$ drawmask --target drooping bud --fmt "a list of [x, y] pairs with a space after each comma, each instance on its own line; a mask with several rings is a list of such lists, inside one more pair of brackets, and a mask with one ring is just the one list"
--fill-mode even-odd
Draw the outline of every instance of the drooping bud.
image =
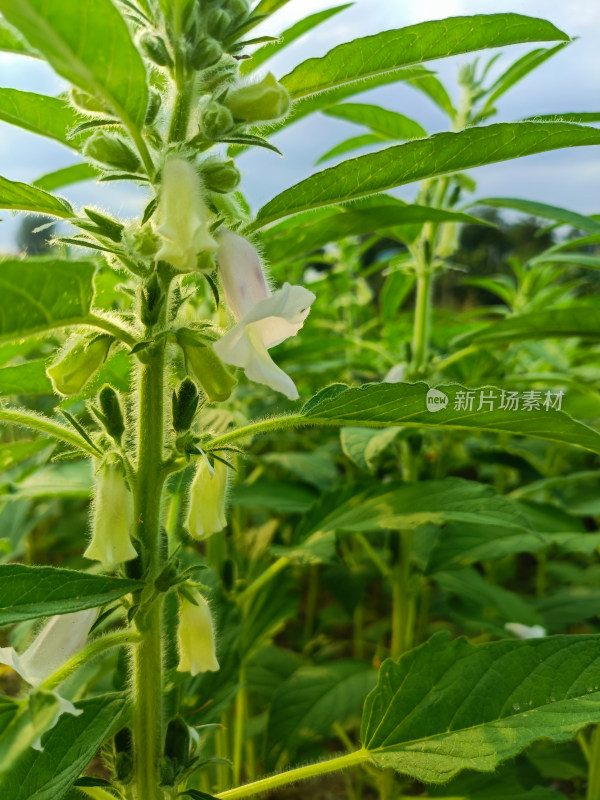
[[111, 386], [107, 384], [101, 390], [98, 398], [101, 412], [103, 416], [102, 421], [108, 434], [120, 445], [125, 428], [122, 408], [120, 398], [118, 392]]
[[198, 407], [199, 398], [196, 386], [190, 378], [186, 378], [180, 385], [177, 390], [173, 390], [172, 401], [172, 408], [173, 428], [178, 433], [184, 432], [189, 430], [192, 423]]
[[202, 113], [201, 124], [202, 133], [206, 139], [217, 140], [227, 135], [233, 128], [235, 123], [231, 112], [228, 108], [212, 100], [204, 109]]
[[259, 83], [242, 86], [229, 92], [223, 102], [231, 111], [235, 119], [247, 122], [253, 122], [275, 120], [286, 115], [290, 107], [290, 100], [288, 92], [276, 79], [270, 71]]
[[90, 630], [97, 616], [97, 609], [88, 609], [81, 611], [52, 617], [42, 629], [28, 648], [20, 656], [12, 647], [0, 648], [0, 663], [11, 667], [31, 686], [38, 686], [47, 678], [84, 647]]
[[210, 36], [218, 40], [223, 40], [231, 27], [232, 21], [231, 15], [225, 9], [213, 9], [208, 12], [206, 19], [206, 30]]
[[78, 338], [68, 350], [59, 356], [57, 361], [47, 368], [47, 373], [56, 392], [65, 395], [77, 395], [100, 368], [106, 359], [114, 337], [102, 334], [100, 335], [88, 335]]
[[178, 157], [172, 157], [164, 165], [159, 200], [154, 217], [155, 230], [161, 241], [161, 246], [157, 254], [157, 259], [166, 261], [182, 272], [190, 272], [196, 269], [199, 254], [205, 251], [215, 250], [217, 246], [209, 231], [208, 224], [208, 210], [203, 198], [200, 178], [195, 168], [185, 159]]
[[102, 164], [131, 173], [135, 173], [141, 168], [141, 161], [137, 155], [121, 137], [97, 131], [85, 144], [84, 151], [85, 156]]
[[177, 670], [181, 672], [190, 672], [193, 677], [202, 672], [210, 672], [219, 670], [219, 664], [216, 656], [215, 635], [212, 617], [208, 603], [199, 592], [186, 587], [186, 592], [180, 596], [180, 606], [178, 631], [179, 661]]
[[204, 37], [197, 42], [190, 55], [190, 63], [193, 69], [197, 70], [206, 69], [217, 63], [220, 59], [223, 53], [221, 45], [217, 40], [211, 37]]
[[92, 528], [92, 539], [84, 554], [88, 559], [100, 561], [107, 570], [112, 570], [120, 563], [138, 558], [131, 539], [131, 531], [134, 521], [134, 508], [133, 497], [128, 485], [121, 460], [115, 456], [109, 456], [96, 472], [96, 495], [93, 509]]
[[241, 175], [233, 160], [222, 161], [217, 158], [211, 158], [205, 160], [201, 166], [202, 174], [206, 187], [211, 191], [221, 193], [226, 193], [234, 191], [238, 186], [241, 180]]
[[274, 363], [268, 352], [270, 348], [297, 334], [307, 317], [315, 295], [303, 287], [284, 284], [283, 288], [272, 294], [266, 280], [258, 253], [246, 239], [228, 231], [221, 235], [217, 259], [227, 303], [238, 323], [213, 345], [215, 352], [225, 363], [243, 368], [247, 377], [283, 393], [291, 400], [298, 399], [298, 393], [291, 378]]
[[196, 474], [190, 488], [190, 500], [187, 524], [191, 535], [197, 539], [202, 539], [220, 531], [226, 526], [226, 496], [230, 469], [223, 463], [215, 459], [214, 468], [210, 468], [204, 458], [199, 458]]
[[177, 340], [183, 350], [187, 372], [195, 378], [211, 402], [224, 402], [229, 398], [233, 389], [238, 382], [227, 369], [211, 347], [207, 345], [205, 341], [199, 338], [196, 332], [189, 329], [182, 328], [177, 333]]

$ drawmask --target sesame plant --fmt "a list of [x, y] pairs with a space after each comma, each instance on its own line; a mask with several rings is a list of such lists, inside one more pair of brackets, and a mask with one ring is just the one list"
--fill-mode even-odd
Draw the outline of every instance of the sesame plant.
[[[518, 777], [502, 764], [541, 740], [559, 745], [576, 740], [590, 767], [585, 784], [588, 800], [600, 798], [600, 676], [600, 639], [591, 632], [546, 636], [541, 611], [492, 577], [502, 558], [534, 553], [538, 594], [544, 596], [554, 547], [567, 554], [595, 552], [598, 537], [567, 509], [541, 503], [569, 462], [588, 474], [600, 449], [595, 403], [563, 405], [565, 375], [582, 357], [571, 337], [598, 338], [591, 303], [576, 307], [563, 265], [599, 266], [582, 248], [597, 241], [599, 221], [552, 206], [491, 197], [478, 204], [522, 210], [585, 234], [514, 266], [515, 280], [487, 280], [505, 305], [490, 326], [488, 313], [457, 319], [436, 335], [434, 287], [453, 262], [458, 224], [487, 225], [464, 204], [468, 168], [565, 147], [600, 144], [600, 132], [581, 115], [489, 125], [496, 98], [570, 39], [548, 21], [514, 14], [491, 14], [429, 22], [345, 43], [277, 78], [262, 65], [289, 43], [347, 6], [307, 16], [278, 37], [259, 35], [282, 0], [60, 0], [0, 0], [2, 50], [45, 60], [72, 88], [59, 98], [0, 88], [0, 119], [59, 141], [77, 156], [74, 164], [27, 184], [0, 178], [0, 207], [54, 217], [54, 244], [48, 255], [1, 261], [0, 386], [10, 401], [0, 407], [6, 434], [0, 455], [7, 474], [0, 576], [0, 622], [8, 632], [0, 657], [15, 682], [0, 702], [0, 790], [10, 800], [87, 797], [156, 800], [249, 797], [342, 772], [348, 796], [391, 798], [422, 784], [432, 796], [524, 796]], [[314, 173], [252, 213], [241, 191], [237, 155], [257, 147], [276, 152], [272, 134], [318, 111], [366, 126], [369, 132], [338, 146], [329, 158], [365, 145], [391, 145]], [[411, 118], [364, 104], [340, 102], [360, 92], [397, 81], [408, 82], [447, 111], [450, 131], [430, 136]], [[462, 71], [463, 100], [457, 110], [427, 63], [443, 57], [526, 43], [551, 43], [521, 58], [494, 82], [487, 81], [494, 62]], [[148, 194], [138, 220], [122, 220], [89, 205], [76, 210], [57, 191], [89, 179], [135, 183]], [[379, 319], [372, 308], [360, 253], [384, 232], [401, 245], [386, 269]], [[570, 336], [561, 373], [551, 355], [515, 342]], [[323, 276], [306, 287], [306, 255], [334, 242], [339, 250], [325, 254]], [[406, 204], [385, 193], [399, 185], [421, 181], [416, 203]], [[322, 585], [337, 596], [323, 641]], [[536, 463], [538, 481], [514, 487], [515, 469]], [[350, 621], [350, 643], [335, 637], [336, 626]], [[369, 582], [380, 620], [371, 630]], [[414, 286], [415, 309], [401, 310]], [[513, 462], [496, 455], [499, 439]], [[275, 637], [292, 626], [286, 647]]]

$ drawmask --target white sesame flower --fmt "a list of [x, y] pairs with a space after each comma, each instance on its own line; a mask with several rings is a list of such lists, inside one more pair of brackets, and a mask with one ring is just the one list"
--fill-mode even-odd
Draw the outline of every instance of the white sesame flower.
[[542, 638], [547, 635], [546, 629], [540, 625], [528, 626], [520, 623], [510, 622], [505, 624], [504, 628], [516, 637], [520, 639], [527, 639]]
[[[215, 646], [215, 636], [212, 616], [207, 601], [199, 592], [193, 590], [194, 602], [182, 595], [180, 599], [179, 623], [178, 630], [179, 660], [177, 670], [181, 672], [190, 672], [193, 677], [202, 672], [216, 671], [220, 668], [216, 657]], [[186, 593], [192, 591], [188, 588]]]
[[268, 353], [269, 349], [295, 335], [301, 329], [316, 295], [303, 287], [286, 284], [279, 290], [271, 293], [264, 274], [258, 253], [247, 240], [230, 232], [226, 232], [221, 236], [217, 259], [227, 302], [237, 322], [235, 326], [213, 345], [216, 353], [225, 363], [243, 368], [247, 377], [251, 380], [262, 383], [294, 400], [298, 398], [298, 392], [291, 378], [275, 364]]

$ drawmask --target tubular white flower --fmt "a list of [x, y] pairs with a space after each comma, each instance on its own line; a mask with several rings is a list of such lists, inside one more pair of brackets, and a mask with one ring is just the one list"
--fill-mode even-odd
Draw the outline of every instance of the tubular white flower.
[[[18, 654], [12, 647], [0, 648], [0, 664], [8, 666], [18, 673], [24, 681], [34, 688], [38, 686], [84, 647], [91, 627], [97, 616], [97, 609], [87, 609], [82, 611], [52, 617], [42, 629], [28, 648], [22, 654]], [[44, 730], [32, 745], [33, 749], [42, 751], [41, 737], [44, 733], [54, 727], [63, 713], [79, 716], [83, 713], [81, 709], [77, 709], [70, 701], [53, 692], [58, 702], [55, 715], [44, 723]]]
[[238, 323], [212, 346], [224, 363], [243, 368], [248, 379], [264, 384], [294, 400], [298, 398], [298, 392], [291, 378], [273, 362], [267, 350], [297, 334], [309, 313], [311, 305], [316, 298], [314, 294], [303, 287], [286, 284], [279, 290], [271, 292], [264, 274], [258, 253], [247, 240], [230, 232], [226, 232], [221, 236], [217, 259], [227, 302]]
[[216, 459], [213, 470], [204, 459], [199, 459], [197, 470], [190, 489], [190, 502], [188, 516], [188, 528], [192, 536], [198, 540], [220, 531], [226, 526], [226, 495], [230, 469], [223, 463]]
[[120, 563], [137, 558], [137, 553], [131, 541], [130, 535], [134, 520], [134, 508], [133, 497], [128, 487], [121, 462], [117, 459], [106, 461], [98, 471], [96, 481], [97, 490], [94, 505], [92, 527], [92, 539], [84, 554], [88, 559], [100, 561], [106, 569], [110, 570]]
[[193, 597], [197, 605], [184, 596], [180, 597], [180, 607], [178, 633], [179, 657], [178, 672], [190, 672], [193, 677], [202, 672], [218, 671], [220, 667], [216, 655], [214, 626], [210, 609], [206, 600], [199, 592], [193, 589]]
[[202, 189], [199, 175], [193, 166], [184, 159], [172, 156], [164, 165], [159, 200], [155, 216], [156, 232], [160, 238], [161, 245], [156, 257], [160, 260], [165, 260], [182, 272], [191, 272], [197, 268], [197, 259], [199, 252], [217, 250], [217, 244], [210, 234], [208, 227], [208, 211], [202, 196]]

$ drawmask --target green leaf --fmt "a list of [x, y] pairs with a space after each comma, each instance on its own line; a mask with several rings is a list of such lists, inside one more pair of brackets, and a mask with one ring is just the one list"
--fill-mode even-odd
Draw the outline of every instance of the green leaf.
[[98, 450], [87, 442], [82, 436], [70, 429], [40, 414], [21, 408], [0, 407], [0, 419], [14, 425], [38, 431], [53, 438], [67, 443], [94, 457], [98, 457]]
[[127, 708], [127, 697], [122, 694], [107, 694], [78, 702], [78, 707], [83, 713], [77, 716], [63, 714], [55, 727], [42, 737], [43, 753], [29, 749], [0, 780], [0, 790], [5, 797], [14, 800], [56, 800], [65, 794], [105, 740], [118, 729]]
[[89, 261], [63, 261], [58, 259], [41, 257], [24, 261], [15, 259], [0, 261], [0, 289], [3, 299], [3, 306], [0, 318], [0, 341], [20, 336], [32, 335], [38, 332], [83, 323], [89, 315], [94, 292], [93, 283], [95, 264]]
[[55, 721], [57, 716], [60, 712], [60, 700], [55, 694], [40, 689], [30, 694], [28, 698], [15, 705], [10, 723], [7, 718], [5, 703], [4, 714], [0, 711], [0, 720], [4, 724], [0, 728], [0, 775], [10, 769], [17, 759], [26, 754], [30, 747], [35, 744], [46, 731]]
[[280, 34], [276, 41], [267, 43], [253, 52], [251, 58], [241, 63], [240, 68], [241, 74], [247, 74], [255, 70], [293, 42], [331, 17], [352, 6], [352, 2], [343, 5], [337, 6], [306, 16]]
[[253, 11], [253, 15], [271, 15], [291, 1], [289, 0], [261, 0]]
[[566, 147], [600, 144], [600, 130], [567, 123], [545, 123], [519, 122], [515, 123], [502, 123], [450, 133], [445, 132], [349, 160], [311, 176], [281, 193], [261, 208], [250, 230], [257, 230], [276, 220], [304, 210], [346, 201], [389, 189], [407, 183], [474, 167]]
[[370, 692], [376, 683], [377, 675], [369, 663], [347, 659], [335, 661], [323, 666], [302, 666], [288, 679], [279, 686], [272, 699], [267, 728], [267, 738], [271, 746], [266, 767], [273, 769], [285, 753], [285, 762], [293, 761], [298, 750], [304, 745], [322, 741], [331, 735], [334, 721], [343, 725], [353, 716], [359, 716], [365, 696]]
[[48, 192], [54, 191], [65, 186], [83, 181], [97, 178], [100, 173], [96, 168], [89, 164], [85, 163], [80, 163], [53, 171], [42, 176], [32, 183], [33, 185]]
[[407, 82], [416, 89], [427, 96], [441, 110], [448, 115], [451, 121], [455, 119], [457, 113], [445, 88], [439, 79], [434, 74], [430, 73], [410, 80]]
[[41, 439], [37, 440], [21, 440], [0, 445], [0, 472], [11, 468], [25, 460], [30, 458], [42, 450], [49, 448], [52, 445], [46, 440]]
[[36, 56], [36, 54], [18, 32], [4, 20], [0, 18], [0, 51], [23, 55]]
[[382, 430], [354, 427], [341, 428], [340, 435], [342, 448], [347, 457], [364, 470], [369, 471], [374, 461], [394, 440], [401, 429], [397, 427], [392, 426]]
[[405, 140], [426, 137], [428, 133], [420, 124], [406, 116], [397, 112], [385, 109], [379, 106], [361, 103], [346, 103], [334, 106], [324, 110], [326, 115], [369, 127], [372, 131], [389, 140]]
[[587, 305], [561, 308], [544, 311], [539, 311], [508, 317], [482, 329], [474, 333], [459, 337], [456, 341], [462, 344], [467, 341], [477, 346], [483, 346], [492, 343], [508, 343], [520, 341], [552, 338], [579, 337], [594, 340], [600, 339], [600, 306]]
[[49, 3], [45, 0], [0, 0], [0, 9], [8, 21], [24, 35], [32, 47], [41, 52], [58, 74], [106, 104], [128, 125], [140, 129], [144, 121], [148, 100], [145, 69], [141, 57], [133, 43], [126, 23], [110, 0], [95, 0], [89, 3], [78, 0], [63, 0], [59, 3]]
[[562, 121], [578, 123], [591, 123], [600, 121], [600, 112], [569, 112], [565, 113], [541, 115], [537, 115], [528, 119], [539, 121]]
[[0, 88], [0, 120], [7, 123], [23, 128], [34, 133], [54, 139], [71, 148], [76, 148], [81, 138], [69, 138], [69, 133], [79, 120], [79, 116], [71, 106], [60, 98], [47, 96], [8, 88]]
[[[437, 390], [449, 397], [446, 407], [433, 412], [427, 410], [428, 385], [424, 383], [371, 384], [358, 388], [342, 387], [334, 395], [325, 389], [306, 404], [302, 418], [310, 424], [355, 425], [370, 427], [386, 427], [390, 425], [400, 425], [406, 427], [436, 427], [511, 433], [574, 444], [600, 453], [600, 433], [573, 419], [564, 412], [553, 409], [527, 410], [508, 411], [498, 408], [503, 389], [493, 387], [469, 389], [456, 384], [437, 386]], [[479, 399], [496, 395], [494, 410], [484, 405], [478, 410]], [[462, 400], [466, 398], [465, 392], [472, 392], [473, 403], [464, 408]]]
[[308, 211], [292, 217], [262, 233], [260, 239], [267, 260], [274, 264], [295, 259], [310, 251], [319, 249], [330, 242], [402, 225], [423, 224], [428, 221], [437, 222], [450, 222], [470, 224], [486, 224], [485, 220], [458, 212], [426, 206], [414, 205], [406, 205], [401, 202], [383, 204], [383, 197], [381, 206], [361, 209], [354, 207], [331, 209], [326, 214], [319, 211]]
[[23, 183], [11, 181], [0, 176], [0, 208], [16, 211], [29, 211], [61, 218], [68, 218], [73, 216], [73, 209], [66, 201], [56, 197], [38, 188]]
[[569, 37], [550, 23], [539, 19], [511, 13], [458, 17], [426, 22], [400, 29], [387, 31], [339, 45], [320, 58], [312, 58], [302, 63], [281, 80], [293, 98], [298, 99], [344, 84], [352, 83], [402, 67], [482, 49], [534, 41], [568, 41]]
[[473, 646], [464, 639], [450, 641], [447, 634], [441, 633], [395, 662], [388, 660], [381, 667], [378, 685], [365, 702], [361, 736], [365, 755], [380, 768], [390, 767], [425, 783], [444, 783], [464, 769], [491, 772], [504, 760], [515, 756], [535, 740], [543, 738], [559, 742], [572, 739], [583, 726], [600, 721], [600, 639], [595, 636], [564, 636], [524, 641], [504, 641]]
[[0, 564], [0, 625], [6, 625], [43, 616], [62, 614], [105, 605], [127, 594], [140, 589], [144, 585], [137, 581], [90, 574], [73, 570], [43, 566], [32, 567], [20, 564]]
[[0, 395], [4, 396], [13, 395], [23, 395], [54, 394], [53, 387], [46, 373], [46, 360], [37, 360], [13, 366], [0, 368]]
[[600, 233], [600, 221], [588, 216], [558, 207], [539, 202], [514, 198], [483, 198], [469, 204], [469, 207], [489, 206], [493, 207], [506, 208], [524, 213], [533, 216], [554, 221], [559, 223], [568, 225], [591, 234]]
[[565, 42], [551, 48], [543, 48], [537, 49], [526, 54], [513, 63], [490, 87], [490, 94], [486, 101], [486, 107], [490, 106], [501, 96], [539, 66], [554, 55], [564, 48], [569, 43]]
[[562, 263], [579, 266], [595, 270], [600, 270], [600, 257], [590, 255], [583, 253], [549, 253], [545, 252], [527, 262], [531, 265], [550, 263]]
[[369, 146], [378, 145], [382, 146], [389, 142], [378, 135], [369, 133], [350, 138], [341, 142], [329, 150], [319, 158], [316, 162], [318, 164], [330, 159], [361, 148]]
[[39, 468], [14, 485], [6, 498], [8, 501], [23, 498], [31, 499], [45, 497], [78, 497], [84, 499], [89, 498], [93, 487], [93, 481], [90, 460], [79, 461], [47, 465]]

